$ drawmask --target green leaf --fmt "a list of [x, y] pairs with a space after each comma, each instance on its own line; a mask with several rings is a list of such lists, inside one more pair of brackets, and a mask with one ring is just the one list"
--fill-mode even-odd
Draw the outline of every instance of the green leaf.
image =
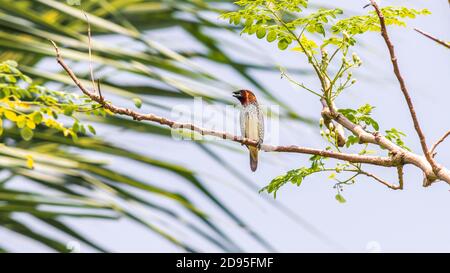
[[406, 134], [394, 128], [389, 129], [391, 130], [386, 130], [386, 138], [391, 141], [393, 142], [400, 147], [406, 149], [406, 150], [411, 151], [411, 149], [405, 145], [404, 140], [403, 142], [402, 137], [406, 136]]
[[344, 197], [340, 194], [338, 194], [340, 193], [336, 194], [335, 199], [340, 203], [345, 203], [346, 201]]
[[372, 106], [368, 104], [366, 104], [356, 109], [358, 110], [350, 109], [340, 109], [337, 111], [343, 114], [343, 115], [353, 123], [361, 125], [361, 123], [365, 123], [367, 125], [371, 126], [377, 131], [379, 130], [379, 126], [378, 122], [373, 119], [370, 115], [375, 107]]
[[258, 29], [256, 33], [257, 38], [261, 39], [265, 37], [266, 33], [266, 29], [262, 27]]
[[138, 108], [141, 108], [142, 104], [142, 100], [139, 98], [133, 98], [134, 105]]
[[287, 40], [285, 39], [281, 39], [278, 43], [278, 47], [280, 50], [284, 50], [288, 48], [289, 44]]
[[362, 114], [365, 115], [370, 115], [372, 111], [375, 107], [374, 107], [369, 104], [364, 104], [364, 105], [358, 108], [357, 111], [357, 112]]
[[322, 171], [322, 165], [323, 167], [322, 159], [324, 158], [317, 156], [319, 157], [311, 157], [312, 164], [310, 168], [304, 167], [297, 169], [291, 170], [286, 173], [275, 178], [265, 187], [260, 190], [260, 192], [266, 191], [266, 192], [274, 194], [274, 198], [276, 198], [276, 194], [279, 189], [287, 183], [290, 182], [298, 186], [300, 186], [303, 181], [306, 177], [318, 172]]
[[16, 124], [18, 128], [24, 128], [26, 124], [26, 120], [24, 116], [22, 115], [18, 116], [17, 116], [16, 120]]
[[28, 141], [32, 139], [33, 137], [33, 130], [29, 129], [31, 128], [25, 127], [20, 130], [20, 134], [25, 141]]
[[20, 132], [21, 137], [26, 141], [28, 141], [32, 139], [33, 137], [33, 132], [30, 128], [26, 127], [25, 127], [21, 129]]
[[[375, 11], [371, 11], [366, 15], [355, 16], [343, 19], [339, 21], [330, 28], [333, 33], [345, 33], [349, 35], [356, 35], [364, 33], [368, 31], [380, 31], [380, 24], [378, 16]], [[430, 14], [429, 10], [425, 9], [420, 10], [412, 9], [404, 7], [397, 7], [389, 6], [381, 8], [381, 11], [385, 19], [386, 26], [387, 25], [407, 26], [403, 18], [414, 18], [418, 15], [426, 15]]]
[[75, 109], [75, 107], [73, 106], [66, 106], [64, 109], [64, 115], [69, 116], [69, 117], [72, 116]]
[[270, 31], [267, 36], [266, 38], [268, 42], [272, 42], [276, 40], [277, 39], [277, 35], [276, 31]]
[[72, 130], [77, 133], [78, 132], [80, 131], [80, 126], [78, 122], [74, 122], [74, 124], [72, 126]]
[[12, 112], [14, 111], [6, 110], [4, 113], [5, 117], [11, 121], [14, 122], [17, 120], [17, 116], [16, 113]]
[[36, 128], [36, 125], [33, 120], [27, 118], [26, 121], [26, 126], [31, 129], [32, 129], [32, 130]]
[[42, 121], [43, 117], [41, 113], [39, 112], [35, 112], [32, 117], [33, 117], [33, 120], [35, 124], [40, 124]]
[[96, 130], [95, 129], [92, 125], [88, 125], [88, 129], [91, 133], [95, 135], [96, 134]]
[[359, 143], [359, 138], [357, 136], [351, 135], [349, 136], [348, 137], [346, 143], [346, 147], [348, 148], [353, 145]]

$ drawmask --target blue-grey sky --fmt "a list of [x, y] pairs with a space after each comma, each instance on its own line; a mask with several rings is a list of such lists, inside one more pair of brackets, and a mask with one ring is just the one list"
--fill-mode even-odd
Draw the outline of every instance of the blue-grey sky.
[[[372, 180], [360, 177], [357, 184], [345, 188], [343, 194], [348, 202], [340, 205], [334, 198], [333, 182], [324, 175], [318, 175], [307, 178], [300, 187], [287, 185], [281, 189], [275, 202], [282, 204], [319, 229], [334, 241], [336, 245], [327, 244], [306, 232], [302, 227], [268, 204], [265, 197], [255, 191], [243, 191], [243, 184], [220, 167], [194, 145], [129, 133], [100, 130], [100, 137], [126, 144], [127, 148], [168, 159], [199, 170], [206, 186], [255, 230], [270, 241], [279, 252], [338, 251], [364, 252], [373, 250], [389, 252], [450, 251], [450, 216], [447, 210], [450, 206], [450, 194], [448, 184], [438, 183], [428, 188], [422, 188], [422, 174], [412, 166], [405, 167], [405, 190], [393, 191]], [[409, 21], [407, 28], [389, 28], [389, 33], [394, 44], [401, 69], [409, 89], [428, 142], [432, 143], [450, 128], [450, 117], [446, 101], [450, 99], [448, 80], [450, 73], [450, 56], [447, 49], [414, 32], [411, 28], [416, 27], [448, 40], [450, 36], [450, 10], [447, 0], [410, 1], [383, 1], [383, 5], [387, 4], [404, 5], [411, 7], [425, 7], [431, 10], [432, 15]], [[407, 133], [406, 143], [415, 152], [421, 151], [404, 99], [393, 74], [386, 47], [380, 35], [376, 33], [370, 33], [360, 37], [364, 47], [355, 48], [365, 64], [354, 73], [359, 82], [341, 96], [336, 105], [341, 108], [356, 107], [368, 102], [377, 107], [373, 113], [383, 131], [395, 127]], [[113, 251], [124, 252], [171, 252], [180, 250], [145, 230], [124, 220], [115, 223], [100, 221], [79, 220], [70, 222], [81, 231]], [[172, 185], [163, 184], [168, 188], [190, 193], [198, 205], [205, 207], [219, 225], [225, 227], [232, 238], [236, 239], [245, 250], [253, 253], [265, 250], [252, 240], [228, 219], [199, 195], [197, 200], [190, 187], [178, 181], [171, 175], [145, 170], [131, 162], [118, 162], [106, 158], [116, 168], [133, 172], [138, 177], [159, 181], [171, 181]], [[248, 155], [216, 149], [234, 166], [241, 169], [243, 173], [260, 187], [264, 186], [274, 177], [291, 169], [308, 164], [308, 156], [296, 154], [261, 154], [259, 170], [252, 174], [248, 169]], [[303, 115], [320, 119], [320, 104], [314, 96], [293, 86], [285, 79], [280, 79], [279, 73], [256, 72], [252, 75], [274, 91], [280, 98]], [[279, 51], [275, 45], [266, 43], [251, 37], [241, 38], [256, 45], [260, 54], [267, 57], [260, 62], [303, 68], [308, 67], [304, 57], [298, 53], [287, 50]], [[283, 123], [280, 130], [280, 143], [323, 148], [327, 144], [319, 137], [319, 129]], [[49, 250], [0, 229], [0, 238], [5, 247], [14, 251], [47, 251]], [[199, 62], [235, 86], [249, 86], [246, 82], [229, 70]], [[442, 164], [450, 166], [450, 140], [439, 147], [437, 158]], [[396, 183], [396, 169], [369, 167], [372, 172]], [[344, 0], [338, 3], [345, 8], [359, 14], [365, 1]], [[163, 42], [170, 41], [170, 34], [150, 33], [149, 36]], [[313, 77], [304, 76], [298, 80], [316, 88], [318, 83]], [[201, 249], [208, 251], [218, 251], [213, 246], [202, 245]], [[177, 39], [171, 46], [175, 48], [187, 42]], [[197, 243], [199, 239], [185, 236], [186, 241]], [[182, 229], [170, 227], [174, 232], [183, 236]], [[159, 221], [159, 215], [148, 215], [149, 219]], [[235, 58], [248, 58], [244, 52]], [[45, 227], [35, 226], [39, 230], [47, 232]], [[63, 235], [56, 234], [60, 239], [67, 240]], [[82, 246], [81, 251], [91, 251], [86, 247]], [[322, 0], [315, 3], [327, 3]]]

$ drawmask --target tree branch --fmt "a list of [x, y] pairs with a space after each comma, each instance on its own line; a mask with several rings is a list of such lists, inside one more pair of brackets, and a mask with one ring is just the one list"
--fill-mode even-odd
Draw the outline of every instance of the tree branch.
[[395, 185], [388, 182], [383, 179], [382, 179], [371, 173], [364, 171], [360, 170], [359, 173], [371, 178], [372, 178], [378, 182], [379, 182], [384, 185], [394, 190], [398, 190], [402, 189], [399, 185]]
[[[361, 126], [354, 124], [334, 109], [330, 109], [328, 115], [337, 122], [359, 137], [362, 142], [369, 143], [373, 143], [389, 150], [392, 156], [390, 157], [369, 156], [356, 154], [350, 154], [325, 150], [315, 149], [292, 145], [290, 146], [275, 146], [263, 144], [260, 149], [266, 152], [282, 152], [315, 155], [356, 163], [360, 163], [388, 167], [393, 167], [408, 164], [413, 164], [420, 168], [428, 178], [434, 181], [438, 178], [443, 180], [450, 184], [450, 173], [447, 169], [443, 169], [444, 173], [448, 176], [436, 177], [427, 161], [421, 157], [410, 152], [402, 149], [391, 142], [384, 137], [377, 134], [371, 134], [365, 131]], [[56, 59], [58, 63], [66, 72], [78, 88], [86, 95], [106, 109], [116, 114], [129, 116], [136, 120], [145, 120], [157, 123], [175, 129], [186, 129], [200, 134], [204, 136], [207, 135], [229, 140], [249, 146], [257, 147], [259, 143], [255, 140], [244, 138], [227, 133], [203, 128], [190, 123], [180, 123], [157, 115], [140, 113], [128, 108], [116, 106], [110, 102], [105, 100], [103, 96], [90, 91], [84, 87], [82, 83], [64, 61], [62, 57], [59, 49], [55, 43], [51, 40], [56, 52]]]
[[444, 134], [432, 147], [430, 151], [430, 152], [434, 157], [435, 151], [438, 145], [442, 143], [450, 134], [450, 130]]
[[331, 114], [330, 116], [330, 112], [335, 110], [331, 110], [326, 101], [323, 97], [320, 99], [322, 106], [322, 108], [321, 115], [324, 121], [324, 125], [331, 131], [334, 131], [337, 137], [337, 145], [340, 147], [344, 147], [346, 142], [346, 139], [344, 129], [343, 131], [342, 126], [341, 124], [335, 125], [332, 120], [333, 118]]
[[397, 166], [397, 170], [398, 176], [399, 184], [398, 188], [401, 189], [403, 189], [404, 183], [404, 178], [403, 167], [405, 166], [401, 165], [399, 166]]
[[450, 43], [448, 42], [446, 42], [435, 37], [430, 34], [423, 31], [417, 28], [414, 28], [415, 31], [432, 40], [448, 48], [450, 48]]
[[[426, 142], [425, 136], [422, 130], [416, 114], [414, 106], [405, 82], [399, 68], [398, 61], [395, 52], [394, 47], [388, 35], [385, 21], [384, 16], [375, 0], [370, 0], [371, 4], [374, 8], [379, 18], [380, 22], [381, 30], [381, 34], [384, 39], [389, 51], [394, 72], [400, 85], [401, 90], [407, 103], [413, 123], [421, 144], [422, 150], [426, 159], [430, 164], [434, 173], [438, 176], [443, 167], [436, 163], [428, 149]], [[448, 178], [450, 179], [450, 175]]]

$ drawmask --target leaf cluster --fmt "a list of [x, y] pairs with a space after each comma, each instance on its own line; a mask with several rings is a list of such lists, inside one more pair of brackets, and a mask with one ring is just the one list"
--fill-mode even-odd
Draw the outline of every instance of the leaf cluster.
[[372, 110], [376, 107], [369, 105], [371, 104], [364, 104], [364, 105], [355, 110], [356, 109], [339, 109], [338, 112], [342, 114], [348, 119], [352, 122], [359, 125], [363, 125], [371, 126], [375, 131], [379, 131], [379, 126], [378, 122], [374, 120], [371, 116]]
[[323, 161], [326, 158], [319, 156], [315, 155], [310, 158], [311, 163], [311, 167], [302, 167], [298, 169], [291, 170], [286, 173], [275, 178], [265, 187], [260, 190], [260, 192], [265, 191], [270, 194], [273, 193], [275, 199], [278, 190], [287, 183], [291, 183], [295, 185], [300, 186], [304, 179], [312, 174], [324, 171], [324, 167], [325, 165]]
[[386, 130], [386, 138], [391, 141], [395, 143], [400, 147], [409, 151], [411, 151], [411, 149], [405, 145], [405, 143], [402, 138], [402, 137], [406, 137], [406, 134], [399, 130], [395, 128], [393, 128], [389, 130]]
[[[87, 114], [106, 116], [106, 111], [86, 96], [80, 96], [65, 92], [55, 91], [43, 86], [33, 83], [32, 79], [19, 70], [16, 62], [12, 61], [0, 62], [0, 136], [7, 123], [20, 129], [20, 134], [24, 140], [31, 140], [33, 136], [33, 132], [37, 126], [42, 125], [60, 131], [66, 136], [71, 136], [75, 141], [78, 133], [86, 134], [87, 129], [95, 135], [95, 129], [90, 125], [84, 126], [75, 115], [78, 111]], [[68, 120], [73, 120], [70, 126], [66, 125]]]
[[[288, 16], [293, 14], [297, 15], [303, 11], [303, 9], [308, 7], [308, 1], [275, 1], [271, 0], [261, 1], [253, 1], [243, 0], [235, 3], [243, 7], [237, 11], [226, 13], [220, 17], [228, 19], [230, 23], [238, 25], [242, 22], [244, 26], [242, 32], [249, 35], [255, 35], [260, 39], [266, 38], [267, 42], [272, 42], [277, 41], [279, 50], [285, 50], [294, 41], [298, 40], [299, 36], [294, 32], [298, 29], [302, 29], [302, 32], [306, 32], [314, 34], [326, 35], [326, 25], [332, 17], [334, 20], [338, 15], [343, 13], [341, 9], [320, 9], [304, 17], [296, 16]], [[301, 35], [302, 43], [306, 46], [307, 44], [314, 45], [313, 41], [305, 36]], [[292, 17], [295, 19], [285, 21], [283, 17]]]
[[[336, 34], [345, 32], [349, 35], [353, 35], [362, 34], [369, 31], [373, 31], [380, 32], [380, 24], [378, 16], [375, 11], [371, 11], [366, 15], [354, 16], [340, 20], [333, 26], [331, 27], [331, 31]], [[431, 14], [429, 10], [425, 9], [419, 10], [410, 8], [389, 6], [381, 9], [381, 11], [384, 17], [386, 25], [406, 26], [406, 23], [403, 19], [407, 18], [412, 19], [416, 18], [417, 15], [427, 15]]]

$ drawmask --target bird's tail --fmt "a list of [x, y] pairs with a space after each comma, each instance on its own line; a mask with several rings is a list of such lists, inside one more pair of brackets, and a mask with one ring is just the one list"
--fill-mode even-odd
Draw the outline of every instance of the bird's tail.
[[249, 147], [250, 155], [250, 166], [252, 171], [255, 172], [257, 168], [258, 162], [258, 149], [255, 147]]

